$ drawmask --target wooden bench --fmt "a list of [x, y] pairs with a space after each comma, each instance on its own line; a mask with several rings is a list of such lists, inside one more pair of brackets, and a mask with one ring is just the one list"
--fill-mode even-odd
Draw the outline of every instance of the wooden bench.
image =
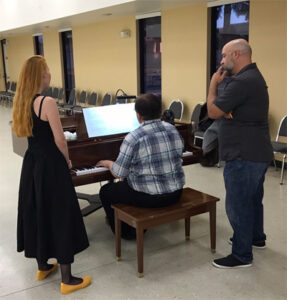
[[190, 235], [190, 217], [196, 215], [209, 212], [210, 220], [210, 234], [211, 250], [215, 252], [216, 244], [216, 203], [220, 199], [189, 188], [184, 188], [180, 201], [173, 205], [161, 208], [145, 208], [122, 204], [113, 204], [112, 207], [115, 213], [115, 228], [116, 250], [116, 256], [117, 260], [121, 260], [121, 221], [125, 222], [136, 229], [137, 249], [138, 271], [138, 276], [143, 278], [143, 246], [144, 230], [153, 227], [182, 219], [185, 219], [185, 232], [186, 240], [188, 240]]

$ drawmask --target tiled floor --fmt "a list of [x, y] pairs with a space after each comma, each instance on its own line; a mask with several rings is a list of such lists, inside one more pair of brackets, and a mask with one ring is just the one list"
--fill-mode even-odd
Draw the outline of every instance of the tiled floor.
[[[23, 253], [16, 253], [16, 226], [18, 185], [22, 159], [13, 153], [9, 121], [11, 120], [11, 108], [0, 105], [0, 210], [0, 298], [7, 299], [109, 299], [191, 299], [199, 300], [212, 299], [287, 299], [287, 177], [283, 186], [278, 185], [280, 174], [271, 167], [268, 171], [265, 184], [265, 229], [267, 236], [267, 248], [263, 250], [254, 250], [254, 262], [251, 268], [243, 269], [225, 270], [214, 268], [211, 264], [213, 259], [230, 253], [230, 246], [227, 242], [232, 232], [225, 213], [224, 188], [222, 174], [223, 168], [203, 168], [199, 164], [185, 167], [186, 185], [216, 196], [222, 200], [217, 205], [217, 251], [214, 255], [210, 250], [208, 214], [191, 218], [191, 240], [186, 242], [184, 236], [184, 223], [180, 221], [149, 230], [145, 235], [144, 262], [145, 277], [137, 278], [136, 242], [122, 240], [122, 261], [118, 262], [115, 259], [114, 237], [105, 223], [103, 209], [84, 218], [91, 246], [85, 251], [77, 255], [73, 267], [73, 273], [79, 276], [92, 275], [93, 279], [90, 287], [66, 296], [60, 294], [60, 273], [58, 272], [41, 282], [36, 280], [36, 265], [33, 259], [24, 258]], [[99, 185], [95, 184], [76, 189], [83, 192], [96, 193], [99, 189]], [[81, 206], [86, 206], [85, 202], [81, 200]]]

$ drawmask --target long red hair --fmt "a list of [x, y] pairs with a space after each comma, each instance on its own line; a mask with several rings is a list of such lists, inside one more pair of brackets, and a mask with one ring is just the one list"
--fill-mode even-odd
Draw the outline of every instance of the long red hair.
[[18, 81], [17, 86], [16, 92], [13, 101], [13, 119], [12, 128], [15, 133], [18, 137], [27, 137], [32, 136], [33, 121], [32, 120], [32, 105], [33, 97], [40, 91], [44, 74], [48, 68], [46, 61], [43, 56], [35, 55], [26, 60], [21, 70]]

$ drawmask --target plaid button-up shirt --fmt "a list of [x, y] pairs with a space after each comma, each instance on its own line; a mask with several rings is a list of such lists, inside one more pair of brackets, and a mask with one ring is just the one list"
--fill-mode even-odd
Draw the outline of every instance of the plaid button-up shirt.
[[176, 128], [171, 124], [157, 120], [150, 120], [142, 123], [141, 126], [126, 136], [121, 146], [119, 155], [117, 159], [113, 164], [112, 170], [114, 174], [121, 178], [127, 178], [129, 186], [137, 191], [152, 194], [159, 194], [170, 193], [180, 189], [184, 186], [185, 181], [184, 174], [182, 167], [182, 163], [183, 141]]

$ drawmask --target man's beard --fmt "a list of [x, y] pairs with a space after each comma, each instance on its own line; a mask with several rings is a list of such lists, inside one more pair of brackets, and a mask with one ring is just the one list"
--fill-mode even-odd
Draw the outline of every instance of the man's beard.
[[227, 69], [223, 69], [226, 71], [226, 75], [227, 77], [231, 77], [233, 75], [231, 70]]
[[231, 61], [227, 64], [222, 66], [224, 71], [226, 71], [228, 76], [232, 76], [232, 72], [234, 68], [234, 64], [233, 61]]

